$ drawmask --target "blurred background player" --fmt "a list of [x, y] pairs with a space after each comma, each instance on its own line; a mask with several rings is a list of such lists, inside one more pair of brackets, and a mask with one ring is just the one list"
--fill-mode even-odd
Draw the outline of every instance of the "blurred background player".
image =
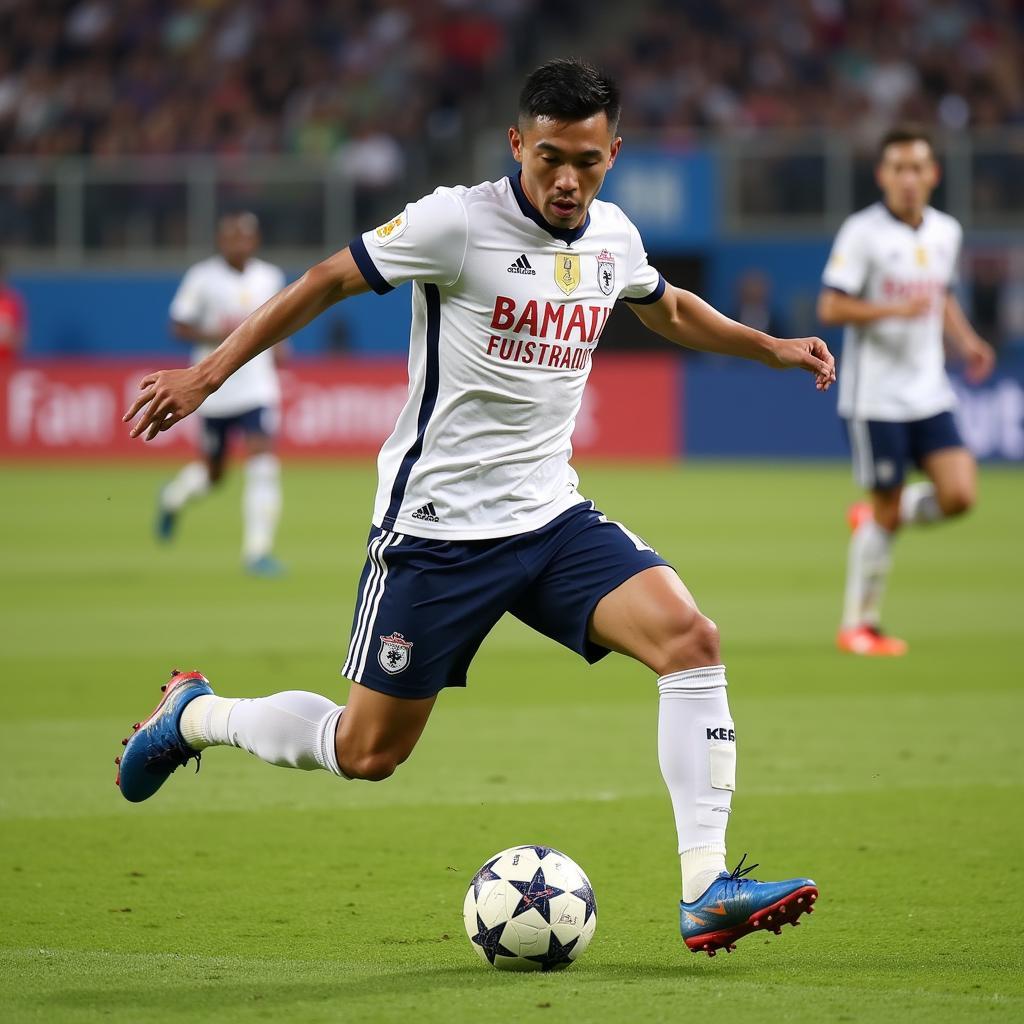
[[0, 254], [0, 365], [13, 361], [23, 349], [26, 343], [27, 323], [25, 304], [21, 294], [6, 281], [6, 270], [2, 254]]
[[[281, 506], [280, 467], [273, 448], [279, 414], [280, 392], [274, 353], [266, 350], [254, 358], [222, 388], [207, 398], [199, 411], [201, 459], [188, 463], [160, 493], [156, 534], [164, 541], [172, 539], [181, 510], [191, 501], [206, 494], [223, 477], [230, 440], [235, 433], [240, 434], [247, 454], [242, 506], [243, 520], [242, 556], [247, 571], [260, 576], [278, 576], [283, 569], [272, 553]], [[219, 253], [189, 268], [169, 308], [174, 336], [193, 345], [196, 363], [210, 352], [246, 318], [286, 284], [281, 269], [254, 256], [260, 241], [258, 220], [250, 211], [225, 214], [218, 223], [217, 242]]]
[[[954, 218], [928, 205], [940, 176], [929, 134], [917, 128], [895, 128], [883, 136], [875, 175], [884, 198], [847, 218], [837, 235], [824, 275], [818, 310], [825, 324], [845, 324], [838, 410], [847, 423], [856, 481], [870, 492], [870, 501], [853, 506], [843, 616], [837, 640], [840, 650], [863, 655], [903, 655], [907, 649], [905, 641], [885, 635], [880, 628], [880, 610], [890, 565], [891, 540], [902, 525], [931, 523], [967, 512], [976, 500], [976, 463], [961, 439], [953, 414], [955, 395], [945, 370], [944, 336], [963, 363], [971, 383], [983, 381], [994, 368], [994, 351], [973, 331], [952, 291], [963, 230]], [[920, 468], [929, 480], [904, 486], [908, 462]]]

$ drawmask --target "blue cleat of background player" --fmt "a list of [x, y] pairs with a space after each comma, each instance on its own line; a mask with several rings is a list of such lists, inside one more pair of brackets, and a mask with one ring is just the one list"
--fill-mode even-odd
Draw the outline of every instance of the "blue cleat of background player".
[[812, 879], [802, 878], [776, 882], [760, 882], [745, 876], [758, 865], [742, 868], [745, 856], [731, 873], [721, 873], [700, 898], [692, 903], [680, 902], [680, 932], [688, 948], [694, 952], [706, 952], [713, 957], [719, 948], [731, 952], [736, 941], [754, 931], [769, 931], [779, 934], [783, 924], [789, 923], [795, 926], [800, 914], [813, 912], [813, 905], [818, 896], [818, 889]]
[[152, 714], [142, 722], [135, 725], [133, 736], [122, 741], [125, 746], [124, 754], [114, 760], [119, 766], [116, 782], [125, 798], [132, 802], [141, 802], [152, 796], [175, 770], [194, 758], [198, 766], [200, 754], [186, 745], [181, 735], [179, 725], [184, 707], [197, 696], [214, 693], [206, 678], [197, 671], [185, 673], [174, 670], [168, 683], [162, 688], [164, 695]]
[[157, 540], [162, 543], [169, 543], [173, 538], [177, 522], [177, 513], [163, 506], [163, 495], [161, 491], [156, 514], [154, 530]]
[[286, 570], [283, 564], [270, 554], [265, 554], [247, 562], [245, 568], [247, 573], [254, 576], [265, 578], [280, 578], [286, 574]]

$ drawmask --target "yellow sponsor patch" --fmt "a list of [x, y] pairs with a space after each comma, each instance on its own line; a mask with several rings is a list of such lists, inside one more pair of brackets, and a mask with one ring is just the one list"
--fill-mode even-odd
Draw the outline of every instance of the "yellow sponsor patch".
[[917, 265], [923, 267], [928, 266], [928, 255], [926, 250], [923, 246], [918, 246], [915, 253]]
[[403, 212], [385, 223], [377, 227], [374, 231], [374, 237], [377, 244], [383, 245], [397, 237], [404, 231], [407, 226], [408, 221], [405, 213]]
[[554, 273], [554, 279], [559, 288], [567, 295], [571, 294], [579, 286], [581, 278], [580, 271], [580, 258], [578, 253], [563, 253], [555, 256]]

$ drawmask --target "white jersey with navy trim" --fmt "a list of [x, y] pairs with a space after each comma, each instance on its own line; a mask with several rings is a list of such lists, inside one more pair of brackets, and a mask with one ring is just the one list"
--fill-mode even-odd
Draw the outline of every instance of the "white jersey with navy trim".
[[664, 293], [664, 279], [648, 262], [638, 231], [617, 206], [594, 200], [584, 224], [573, 230], [552, 229], [527, 199], [517, 177], [470, 187], [442, 188], [410, 205], [392, 220], [354, 240], [349, 248], [364, 277], [379, 294], [408, 281], [413, 281], [408, 400], [378, 458], [379, 484], [372, 521], [378, 528], [416, 536], [460, 540], [509, 536], [537, 529], [582, 500], [571, 464], [571, 437], [595, 349], [615, 301], [654, 302]]
[[[219, 254], [195, 264], [185, 274], [170, 306], [170, 316], [173, 321], [191, 326], [205, 333], [224, 337], [264, 303], [284, 287], [285, 277], [281, 268], [260, 259], [249, 259], [241, 271], [234, 269]], [[271, 349], [258, 354], [232, 374], [199, 408], [200, 415], [211, 417], [231, 417], [257, 408], [277, 405], [280, 400], [280, 391], [274, 356]], [[216, 346], [194, 346], [193, 358], [196, 363]]]
[[922, 296], [931, 301], [926, 313], [916, 318], [886, 318], [862, 325], [846, 326], [839, 376], [839, 413], [850, 419], [905, 421], [924, 419], [955, 407], [955, 395], [946, 373], [943, 342], [943, 314], [947, 290], [954, 284], [963, 229], [953, 217], [927, 206], [917, 229], [899, 219], [879, 202], [848, 217], [839, 231], [823, 275], [823, 285], [872, 302], [891, 303]]

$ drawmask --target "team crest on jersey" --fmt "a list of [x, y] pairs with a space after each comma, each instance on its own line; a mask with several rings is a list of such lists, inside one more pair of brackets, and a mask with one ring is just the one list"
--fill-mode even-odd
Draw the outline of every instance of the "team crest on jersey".
[[378, 661], [381, 667], [388, 673], [393, 675], [404, 671], [410, 663], [413, 643], [406, 640], [402, 634], [394, 632], [389, 636], [380, 636], [381, 645], [378, 654]]
[[384, 245], [391, 241], [403, 233], [406, 228], [408, 223], [408, 219], [404, 211], [389, 221], [377, 227], [374, 231], [374, 239], [378, 245]]
[[608, 250], [602, 250], [597, 257], [597, 275], [599, 288], [604, 295], [611, 295], [615, 287], [615, 258]]
[[571, 294], [579, 286], [581, 278], [580, 269], [580, 258], [578, 253], [561, 253], [555, 257], [554, 272], [554, 279], [559, 288], [567, 295]]
[[918, 266], [924, 267], [928, 265], [928, 254], [926, 249], [922, 246], [917, 246], [915, 254], [916, 262]]

